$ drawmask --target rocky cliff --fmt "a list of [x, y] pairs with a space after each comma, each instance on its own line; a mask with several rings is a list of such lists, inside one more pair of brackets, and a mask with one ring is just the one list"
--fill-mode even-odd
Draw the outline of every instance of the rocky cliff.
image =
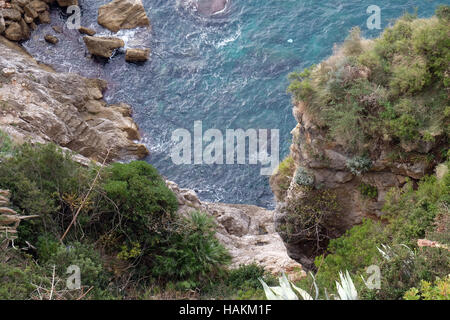
[[444, 158], [449, 146], [448, 137], [450, 120], [448, 111], [449, 91], [448, 37], [450, 33], [450, 24], [447, 16], [442, 12], [432, 19], [401, 18], [393, 27], [387, 29], [378, 39], [368, 40], [361, 38], [359, 29], [353, 29], [343, 45], [335, 48], [334, 54], [328, 59], [315, 66], [291, 75], [291, 84], [289, 90], [294, 96], [293, 114], [298, 123], [292, 132], [293, 140], [290, 150], [290, 155], [271, 178], [271, 185], [278, 200], [276, 212], [276, 226], [287, 246], [290, 256], [308, 267], [313, 267], [314, 257], [324, 252], [330, 239], [338, 237], [365, 218], [383, 220], [383, 207], [387, 193], [392, 188], [400, 188], [409, 180], [415, 183], [433, 170]]
[[105, 81], [97, 79], [89, 79], [70, 73], [56, 73], [51, 68], [39, 64], [16, 45], [1, 37], [0, 46], [1, 55], [0, 60], [0, 129], [8, 134], [15, 140], [19, 142], [27, 141], [34, 142], [53, 142], [94, 160], [102, 161], [109, 152], [108, 161], [116, 159], [135, 159], [145, 157], [148, 153], [147, 147], [137, 142], [140, 138], [138, 128], [131, 117], [132, 110], [128, 105], [121, 103], [109, 106], [103, 99], [103, 92], [108, 85]]

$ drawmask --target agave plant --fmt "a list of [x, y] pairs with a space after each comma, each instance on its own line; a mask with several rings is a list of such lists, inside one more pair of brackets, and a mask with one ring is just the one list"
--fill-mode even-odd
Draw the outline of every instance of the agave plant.
[[[296, 286], [288, 280], [284, 273], [279, 279], [280, 286], [274, 287], [270, 287], [261, 279], [259, 279], [263, 286], [267, 300], [300, 300], [295, 292], [296, 291], [301, 296], [303, 300], [318, 300], [319, 291], [314, 277], [311, 272], [316, 293], [315, 299], [306, 291]], [[336, 282], [338, 293], [333, 297], [338, 300], [358, 300], [358, 294], [351, 277], [347, 270], [344, 275], [341, 271], [339, 274], [340, 278], [340, 282]], [[328, 300], [329, 298], [326, 289], [325, 290], [325, 295]]]
[[289, 281], [284, 273], [283, 273], [282, 277], [279, 278], [279, 282], [280, 286], [274, 287], [270, 287], [261, 279], [259, 279], [263, 286], [266, 296], [267, 300], [299, 300], [298, 296], [293, 289], [297, 291], [304, 300], [314, 300], [307, 292], [300, 288], [296, 287], [293, 283]]
[[345, 274], [345, 275], [341, 272], [340, 271], [339, 276], [341, 281], [340, 283], [336, 281], [336, 285], [340, 299], [341, 300], [358, 300], [358, 294], [353, 282], [347, 270]]

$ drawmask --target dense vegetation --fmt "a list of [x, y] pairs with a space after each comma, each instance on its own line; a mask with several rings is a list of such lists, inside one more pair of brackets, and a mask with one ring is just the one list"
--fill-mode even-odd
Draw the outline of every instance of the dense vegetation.
[[[53, 298], [65, 299], [81, 297], [100, 299], [127, 298], [169, 298], [207, 295], [221, 298], [234, 297], [262, 297], [262, 290], [257, 278], [266, 276], [264, 270], [255, 266], [244, 266], [238, 270], [230, 271], [224, 269], [230, 260], [228, 253], [215, 237], [215, 224], [210, 216], [196, 211], [187, 218], [176, 215], [178, 204], [175, 196], [155, 169], [147, 163], [138, 161], [127, 164], [116, 163], [103, 167], [98, 166], [84, 167], [72, 160], [72, 155], [51, 144], [14, 146], [3, 132], [0, 142], [0, 189], [10, 189], [13, 208], [22, 215], [37, 215], [38, 218], [22, 221], [18, 228], [18, 237], [10, 248], [0, 253], [0, 299], [35, 299], [48, 298], [52, 282], [57, 278]], [[78, 266], [81, 272], [82, 290], [66, 290], [67, 268], [72, 265]]]
[[[450, 123], [450, 6], [440, 6], [433, 18], [421, 19], [407, 13], [375, 40], [362, 39], [358, 28], [353, 29], [344, 44], [336, 50], [332, 57], [318, 65], [290, 75], [291, 83], [288, 91], [293, 94], [294, 101], [325, 134], [328, 141], [339, 144], [349, 157], [346, 166], [355, 176], [360, 176], [371, 170], [373, 164], [371, 159], [380, 157], [380, 150], [390, 152], [390, 160], [402, 162], [412, 149], [415, 153], [406, 160], [412, 163], [425, 157], [432, 159], [434, 165], [440, 163], [437, 175], [428, 176], [419, 181], [408, 180], [401, 189], [391, 189], [383, 209], [384, 217], [378, 221], [366, 220], [360, 225], [354, 227], [341, 237], [330, 241], [326, 251], [315, 259], [315, 281], [320, 290], [320, 297], [325, 298], [325, 290], [336, 292], [336, 279], [340, 271], [349, 271], [363, 299], [449, 299], [450, 247], [449, 229], [450, 186], [448, 142]], [[308, 198], [295, 203], [292, 199], [287, 211], [295, 213], [286, 217], [286, 227], [300, 226], [293, 230], [280, 230], [311, 237], [307, 230], [319, 230], [324, 221], [329, 222], [338, 211], [331, 200], [317, 201], [317, 195], [325, 190], [308, 190]], [[313, 183], [306, 169], [294, 163], [286, 170], [286, 161], [271, 179], [271, 185], [276, 191], [284, 188], [286, 176], [305, 190]], [[366, 183], [360, 183], [357, 190], [365, 200], [376, 199], [379, 195], [376, 187]], [[376, 265], [381, 273], [380, 289], [368, 289], [363, 279], [367, 280], [372, 273]], [[297, 284], [314, 295], [314, 277], [309, 277]], [[419, 239], [424, 239], [433, 246], [418, 245]], [[285, 197], [280, 191], [280, 200]]]
[[362, 39], [358, 28], [353, 29], [349, 37], [342, 46], [331, 58], [317, 66], [313, 66], [299, 73], [290, 74], [291, 83], [288, 91], [292, 93], [297, 103], [302, 103], [306, 111], [313, 118], [315, 123], [327, 129], [330, 139], [339, 143], [349, 152], [361, 155], [373, 152], [374, 147], [383, 143], [399, 144], [437, 142], [448, 142], [450, 112], [449, 101], [450, 79], [450, 19], [448, 6], [442, 6], [437, 11], [436, 17], [429, 19], [419, 19], [409, 13], [397, 21], [394, 26], [387, 28], [380, 37], [372, 41]]
[[[433, 291], [436, 297], [450, 299], [450, 291], [448, 285], [448, 276], [450, 272], [450, 256], [449, 252], [450, 244], [450, 161], [439, 167], [439, 177], [433, 176], [424, 178], [419, 184], [417, 189], [413, 189], [413, 182], [409, 182], [401, 189], [392, 189], [383, 208], [386, 220], [380, 221], [365, 220], [363, 224], [352, 228], [344, 236], [330, 241], [327, 254], [316, 257], [315, 263], [318, 270], [315, 276], [316, 282], [320, 288], [328, 288], [328, 292], [334, 291], [336, 276], [341, 270], [348, 270], [353, 277], [356, 286], [365, 299], [399, 299], [405, 296], [411, 299], [420, 297], [420, 290], [426, 294], [421, 298], [427, 298], [427, 291]], [[380, 289], [369, 290], [363, 282], [361, 276], [367, 280], [371, 273], [366, 271], [372, 265], [379, 266], [381, 274]], [[418, 239], [426, 239], [439, 245], [432, 247], [418, 245]], [[311, 286], [311, 277], [302, 281], [300, 286], [305, 287]], [[322, 298], [326, 292], [321, 291]], [[437, 287], [432, 289], [434, 283]]]

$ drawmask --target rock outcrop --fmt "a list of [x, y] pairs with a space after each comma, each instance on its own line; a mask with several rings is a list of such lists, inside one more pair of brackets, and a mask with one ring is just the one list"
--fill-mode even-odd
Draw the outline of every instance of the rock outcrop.
[[305, 276], [302, 266], [288, 256], [285, 245], [275, 229], [274, 220], [274, 212], [269, 210], [250, 205], [238, 205], [201, 202], [194, 191], [187, 189], [181, 189], [174, 182], [166, 181], [169, 188], [174, 192], [177, 197], [179, 205], [179, 209], [178, 214], [185, 216], [191, 212], [196, 210], [208, 213], [215, 218], [218, 227], [218, 231], [216, 235], [220, 242], [225, 246], [232, 256], [232, 261], [231, 268], [236, 268], [240, 266], [255, 263], [262, 266], [268, 271], [274, 274], [286, 273], [293, 282]]
[[[299, 124], [292, 130], [293, 142], [289, 151], [295, 165], [290, 173], [289, 181], [286, 192], [280, 192], [276, 185], [272, 187], [276, 192], [278, 199], [276, 210], [276, 228], [285, 242], [290, 256], [307, 268], [313, 268], [314, 257], [324, 252], [330, 239], [339, 237], [352, 227], [362, 222], [363, 218], [382, 219], [385, 199], [389, 189], [402, 187], [408, 179], [415, 181], [432, 172], [440, 151], [437, 143], [441, 140], [437, 138], [435, 143], [425, 146], [418, 144], [411, 146], [393, 146], [390, 141], [382, 141], [372, 149], [368, 157], [358, 157], [345, 151], [344, 147], [337, 141], [330, 141], [327, 129], [316, 124], [306, 110], [303, 102], [298, 102], [294, 105], [293, 114]], [[271, 181], [280, 181], [282, 177], [278, 177], [276, 172]], [[396, 157], [394, 150], [398, 151], [401, 157]]]
[[82, 38], [85, 43], [90, 54], [93, 55], [105, 58], [110, 58], [113, 54], [115, 50], [120, 48], [125, 45], [123, 40], [119, 38], [109, 37], [102, 37], [86, 36]]
[[131, 109], [127, 104], [108, 105], [102, 98], [107, 85], [105, 81], [97, 79], [89, 79], [70, 73], [57, 73], [45, 66], [38, 64], [15, 44], [0, 37], [0, 109], [0, 128], [18, 142], [26, 141], [43, 143], [52, 142], [77, 152], [84, 156], [101, 162], [109, 152], [108, 161], [116, 159], [135, 159], [145, 157], [149, 152], [144, 145], [134, 142], [140, 138], [138, 128], [131, 118]]
[[98, 23], [113, 32], [117, 32], [122, 29], [132, 29], [138, 27], [146, 27], [150, 26], [150, 21], [146, 13], [145, 9], [141, 0], [115, 0], [100, 7], [98, 15]]

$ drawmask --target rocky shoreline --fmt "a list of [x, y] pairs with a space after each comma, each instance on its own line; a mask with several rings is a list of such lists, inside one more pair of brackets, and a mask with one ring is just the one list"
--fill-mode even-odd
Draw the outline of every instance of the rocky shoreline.
[[[17, 42], [29, 40], [32, 32], [37, 29], [37, 24], [49, 24], [51, 21], [50, 15], [51, 5], [57, 5], [62, 8], [66, 8], [72, 6], [78, 6], [78, 0], [0, 0], [0, 35], [3, 35], [6, 39]], [[113, 1], [100, 7], [98, 15], [98, 24], [115, 33], [122, 29], [133, 29], [139, 27], [147, 27], [151, 30], [150, 21], [141, 0], [113, 0]], [[87, 35], [83, 39], [90, 54], [93, 56], [109, 59], [114, 53], [116, 49], [123, 48], [125, 45], [122, 39], [113, 37], [95, 37], [96, 31], [79, 25], [78, 30], [81, 34]], [[126, 53], [126, 62], [144, 62], [149, 59], [150, 49], [146, 48], [127, 48]], [[43, 37], [47, 43], [54, 45], [59, 42], [58, 34], [62, 31], [54, 28], [55, 35], [47, 34]]]
[[[103, 99], [103, 92], [108, 87], [105, 81], [98, 79], [88, 79], [72, 73], [57, 73], [50, 67], [38, 63], [22, 48], [13, 41], [26, 40], [0, 36], [0, 110], [0, 129], [6, 133], [16, 142], [46, 143], [51, 142], [80, 154], [75, 160], [87, 165], [91, 160], [102, 162], [105, 158], [107, 162], [140, 159], [148, 155], [148, 149], [142, 144], [138, 143], [140, 136], [138, 127], [131, 117], [131, 107], [123, 103], [108, 105]], [[275, 230], [274, 219], [274, 212], [254, 206], [205, 203], [201, 202], [193, 190], [179, 188], [174, 182], [166, 181], [168, 185], [176, 195], [180, 206], [178, 213], [184, 215], [196, 210], [204, 211], [215, 217], [219, 229], [217, 236], [220, 241], [229, 251], [232, 257], [231, 269], [247, 264], [256, 263], [273, 273], [286, 272], [292, 280], [306, 276], [301, 265], [289, 257], [281, 238]], [[86, 36], [84, 39], [90, 53], [107, 58], [112, 55], [113, 50], [124, 45], [122, 40]], [[137, 4], [142, 1], [114, 0], [108, 8], [113, 11], [116, 21], [119, 11], [132, 20], [137, 16], [136, 26], [144, 24], [145, 20]], [[149, 54], [149, 49], [129, 49], [126, 54], [126, 61], [145, 61]], [[116, 29], [115, 25], [126, 28], [135, 26], [125, 23], [120, 19], [121, 23], [110, 25], [111, 29]], [[104, 15], [100, 19], [104, 26], [109, 25]], [[123, 8], [128, 3], [130, 11]], [[68, 3], [63, 1], [58, 1], [59, 5]], [[91, 33], [83, 29], [82, 33]], [[120, 7], [111, 6], [115, 3]], [[29, 3], [24, 0], [19, 3]], [[47, 12], [48, 6], [43, 6]]]

